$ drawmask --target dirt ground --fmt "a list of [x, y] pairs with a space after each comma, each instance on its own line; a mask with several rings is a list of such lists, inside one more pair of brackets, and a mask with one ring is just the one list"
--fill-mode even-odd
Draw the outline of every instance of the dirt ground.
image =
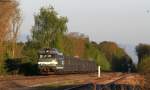
[[[24, 88], [29, 88], [43, 86], [49, 85], [49, 86], [66, 85], [74, 85], [90, 83], [92, 82], [92, 83], [96, 80], [98, 80], [98, 82], [103, 83], [104, 83], [110, 80], [113, 80], [113, 78], [118, 77], [123, 73], [102, 73], [101, 76], [102, 77], [98, 79], [97, 76], [97, 74], [77, 74], [61, 75], [56, 75], [40, 76], [18, 76], [20, 75], [12, 76], [0, 76], [0, 90], [13, 90], [20, 89], [20, 90]], [[122, 80], [118, 81], [118, 83], [122, 83], [135, 84], [141, 84], [145, 81], [144, 80], [143, 76], [136, 74], [128, 74], [128, 77]]]

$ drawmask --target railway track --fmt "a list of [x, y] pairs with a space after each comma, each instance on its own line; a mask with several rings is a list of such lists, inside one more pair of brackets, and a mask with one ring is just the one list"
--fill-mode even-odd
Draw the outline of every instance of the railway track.
[[93, 90], [94, 88], [92, 87], [94, 87], [93, 83], [89, 83], [87, 84], [79, 85], [77, 86], [65, 89], [63, 90]]
[[[129, 76], [127, 74], [123, 74], [118, 77], [116, 78], [115, 76], [115, 79], [111, 79], [108, 81], [104, 83], [99, 83], [98, 80], [95, 81], [91, 83], [80, 85], [65, 89], [66, 90], [141, 90], [140, 87], [137, 87], [137, 89], [133, 88], [135, 89], [132, 89], [132, 86], [128, 85], [129, 86], [126, 85], [122, 86], [124, 85], [120, 85], [120, 88], [120, 89], [116, 89], [117, 86], [119, 87], [119, 85], [117, 85], [115, 83], [121, 80], [126, 78], [127, 77]], [[129, 88], [127, 89], [122, 89], [123, 88]], [[114, 78], [113, 76], [112, 78]]]
[[97, 83], [94, 84], [95, 90], [112, 90], [116, 89], [116, 84], [115, 83], [126, 78], [127, 77], [129, 76], [127, 74], [123, 74], [118, 77], [115, 77], [115, 78], [103, 84], [95, 82]]
[[[56, 88], [52, 86], [58, 85], [58, 89], [54, 89], [57, 90], [134, 90], [132, 89], [111, 89], [114, 88], [118, 88], [127, 87], [131, 88], [132, 86], [123, 85], [119, 85], [120, 83], [118, 82], [121, 82], [132, 76], [131, 74], [115, 73], [111, 73], [107, 74], [103, 74], [102, 73], [101, 78], [97, 78], [96, 75], [97, 77], [96, 73], [95, 75], [92, 74], [85, 77], [86, 76], [82, 74], [78, 74], [62, 75], [57, 75], [39, 76], [34, 76], [24, 77], [20, 76], [16, 78], [10, 78], [4, 79], [0, 78], [0, 83], [1, 85], [6, 84], [6, 87], [8, 82], [8, 85], [10, 81], [16, 83], [16, 84], [26, 86], [24, 89], [25, 90], [33, 90], [31, 89], [36, 88], [38, 89], [36, 90], [41, 90], [37, 88], [42, 88], [43, 88], [50, 85], [52, 87], [46, 90], [51, 90], [51, 88]], [[136, 90], [142, 90], [140, 89], [133, 89]], [[66, 89], [61, 89], [62, 87]], [[22, 90], [22, 89], [23, 88], [19, 89]], [[4, 84], [3, 82], [4, 80]], [[42, 89], [44, 90], [46, 89]], [[43, 86], [45, 87], [42, 87]]]
[[38, 76], [9, 76], [11, 77], [7, 76], [9, 77], [0, 78], [0, 82], [4, 81], [8, 81], [21, 80], [32, 80], [36, 79], [49, 78], [53, 78], [64, 77], [68, 76], [69, 78], [69, 76], [78, 75], [85, 75], [83, 74], [60, 74], [56, 75], [54, 74], [50, 74], [52, 75]]
[[49, 75], [47, 76], [34, 76], [20, 77], [13, 77], [3, 78], [5, 79], [1, 78], [0, 81], [0, 82], [3, 81], [8, 81], [21, 80], [31, 80], [38, 79], [51, 77], [54, 78], [61, 76], [63, 75]]

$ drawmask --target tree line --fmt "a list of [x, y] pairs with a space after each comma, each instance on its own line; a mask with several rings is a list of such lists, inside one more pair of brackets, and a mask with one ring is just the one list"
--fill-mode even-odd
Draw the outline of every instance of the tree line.
[[[32, 74], [36, 74], [38, 73], [37, 64], [38, 58], [37, 54], [39, 49], [44, 48], [58, 48], [59, 51], [63, 52], [64, 55], [69, 56], [77, 56], [84, 59], [91, 60], [97, 63], [97, 65], [100, 65], [103, 71], [110, 71], [121, 72], [136, 71], [136, 68], [137, 69], [129, 55], [121, 48], [114, 42], [109, 41], [105, 41], [100, 43], [97, 43], [93, 41], [90, 41], [88, 36], [85, 35], [80, 33], [74, 32], [69, 33], [67, 27], [68, 20], [66, 16], [61, 16], [55, 11], [53, 7], [43, 7], [41, 8], [39, 13], [38, 13], [34, 16], [34, 20], [35, 24], [34, 25], [31, 29], [31, 36], [28, 37], [26, 42], [17, 42], [18, 35], [20, 30], [19, 28], [21, 24], [22, 21], [21, 12], [18, 6], [20, 4], [14, 0], [7, 0], [10, 2], [0, 2], [0, 24], [0, 33], [1, 37], [0, 42], [0, 74], [23, 74], [27, 75]], [[138, 70], [143, 70], [143, 67], [145, 70], [145, 65], [142, 65], [146, 63], [149, 62], [149, 45], [139, 44], [136, 48], [137, 54], [139, 58]], [[147, 67], [149, 67], [148, 64]], [[7, 13], [6, 11], [7, 8]]]

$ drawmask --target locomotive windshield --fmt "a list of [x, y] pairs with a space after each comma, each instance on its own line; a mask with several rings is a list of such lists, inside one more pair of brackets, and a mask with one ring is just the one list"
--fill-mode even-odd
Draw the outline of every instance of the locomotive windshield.
[[39, 50], [39, 57], [40, 59], [45, 58], [56, 58], [61, 55], [63, 54], [59, 53], [57, 49], [53, 48], [52, 49], [46, 48], [42, 48], [44, 49]]
[[40, 59], [49, 58], [56, 58], [58, 56], [54, 54], [40, 54], [39, 57]]

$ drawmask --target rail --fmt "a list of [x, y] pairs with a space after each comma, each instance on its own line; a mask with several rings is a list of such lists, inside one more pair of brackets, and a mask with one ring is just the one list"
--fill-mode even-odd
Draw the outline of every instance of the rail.
[[[115, 82], [116, 82], [123, 79], [127, 77], [127, 74], [123, 74], [119, 76], [119, 78], [113, 80], [105, 84], [96, 84], [95, 87], [96, 89], [94, 90], [103, 90], [107, 89], [111, 87], [114, 88], [115, 88]], [[110, 90], [111, 90], [112, 89], [110, 89]], [[114, 89], [113, 88], [113, 90], [114, 90]]]
[[70, 88], [64, 89], [65, 90], [89, 90], [93, 87], [93, 83], [87, 83], [89, 84], [84, 84], [75, 86]]
[[[120, 78], [118, 78], [106, 83], [107, 84], [98, 84], [98, 82], [94, 82], [86, 84], [84, 84], [76, 86], [69, 88], [63, 90], [103, 90], [110, 86], [115, 84], [115, 82], [116, 82], [123, 79], [127, 77], [127, 75], [125, 74], [123, 74], [118, 77]], [[98, 86], [101, 86], [101, 88], [98, 88]], [[110, 88], [110, 90], [111, 90], [111, 89]]]
[[12, 77], [2, 78], [1, 77], [0, 82], [2, 81], [6, 81], [19, 80], [30, 80], [44, 78], [53, 77], [55, 77], [53, 78], [58, 77], [58, 75], [50, 75], [46, 76], [29, 76], [23, 77], [17, 76], [19, 77], [16, 76]]

